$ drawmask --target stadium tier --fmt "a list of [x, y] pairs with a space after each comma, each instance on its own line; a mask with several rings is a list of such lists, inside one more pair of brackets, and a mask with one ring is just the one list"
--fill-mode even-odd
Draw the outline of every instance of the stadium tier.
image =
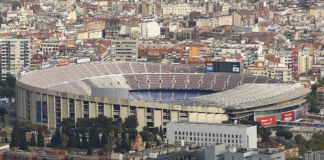
[[[53, 128], [60, 125], [63, 118], [72, 117], [76, 122], [77, 118], [88, 117], [106, 116], [116, 118], [120, 117], [124, 118], [131, 115], [139, 117], [139, 130], [144, 126], [156, 127], [161, 125], [165, 128], [166, 123], [172, 121], [190, 121], [221, 122], [228, 119], [235, 120], [253, 115], [255, 113], [251, 110], [247, 113], [238, 113], [230, 107], [231, 113], [226, 114], [227, 110], [220, 98], [216, 98], [218, 94], [232, 92], [232, 102], [237, 102], [248, 103], [239, 98], [245, 94], [239, 89], [247, 85], [253, 86], [249, 93], [253, 91], [261, 94], [265, 91], [258, 91], [252, 88], [254, 85], [261, 84], [271, 85], [272, 86], [264, 89], [274, 88], [270, 90], [283, 89], [277, 86], [294, 86], [290, 84], [283, 84], [279, 80], [240, 74], [209, 73], [203, 68], [195, 68], [164, 64], [138, 63], [131, 63], [123, 62], [117, 63], [101, 62], [76, 65], [72, 65], [57, 67], [29, 72], [19, 78], [16, 84], [17, 101], [16, 104], [18, 121], [30, 121], [34, 123], [41, 123]], [[128, 99], [114, 99], [90, 96], [93, 88], [106, 88], [125, 89], [129, 90]], [[272, 105], [276, 105], [283, 101], [279, 101]], [[303, 94], [296, 98], [301, 98], [305, 95]], [[211, 96], [216, 94], [213, 101]], [[256, 98], [251, 95], [251, 99]], [[253, 109], [258, 109], [259, 105]], [[294, 85], [296, 89], [299, 86]], [[237, 92], [241, 94], [234, 94]]]

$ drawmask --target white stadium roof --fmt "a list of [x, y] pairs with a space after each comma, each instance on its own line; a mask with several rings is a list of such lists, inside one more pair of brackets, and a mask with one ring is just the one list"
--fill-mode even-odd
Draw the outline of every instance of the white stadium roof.
[[241, 109], [267, 105], [282, 102], [301, 97], [305, 95], [310, 92], [310, 89], [304, 87], [297, 83], [295, 84], [244, 84], [233, 89], [225, 91], [207, 95], [196, 97], [191, 98], [192, 100], [197, 101], [201, 103], [223, 108], [230, 109]]

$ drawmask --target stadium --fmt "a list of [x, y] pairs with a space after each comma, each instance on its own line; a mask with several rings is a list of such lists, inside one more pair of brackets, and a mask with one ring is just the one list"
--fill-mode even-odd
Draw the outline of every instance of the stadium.
[[137, 117], [139, 122], [138, 131], [144, 126], [155, 127], [162, 125], [165, 130], [167, 122], [176, 121], [209, 122], [221, 123], [228, 120], [236, 122], [241, 119], [252, 119], [256, 121], [260, 121], [263, 126], [271, 127], [276, 126], [275, 122], [283, 119], [293, 121], [300, 119], [306, 105], [305, 96], [311, 91], [296, 84], [287, 84], [275, 79], [229, 72], [212, 72], [221, 70], [229, 65], [220, 64], [211, 69], [206, 63], [206, 68], [199, 68], [174, 65], [130, 62], [119, 62], [115, 63], [105, 62], [96, 62], [73, 65], [57, 66], [50, 68], [24, 72], [17, 78], [16, 87], [16, 101], [15, 105], [18, 121], [26, 121], [46, 125], [50, 128], [58, 127], [64, 118], [71, 117], [75, 122], [80, 118], [104, 116], [116, 118], [124, 118], [132, 115]]

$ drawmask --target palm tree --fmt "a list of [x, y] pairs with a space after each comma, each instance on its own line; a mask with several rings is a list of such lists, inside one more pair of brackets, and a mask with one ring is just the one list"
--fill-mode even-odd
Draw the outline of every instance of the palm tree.
[[110, 140], [110, 144], [113, 145], [115, 143], [113, 143], [115, 140], [114, 134], [115, 134], [113, 130], [110, 131], [110, 137], [109, 135]]
[[119, 133], [121, 136], [121, 134], [123, 131], [122, 123], [120, 122], [118, 122], [117, 127]]

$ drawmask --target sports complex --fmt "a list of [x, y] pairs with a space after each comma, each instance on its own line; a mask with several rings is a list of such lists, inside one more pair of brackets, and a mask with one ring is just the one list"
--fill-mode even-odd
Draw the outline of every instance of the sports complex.
[[76, 123], [78, 118], [106, 116], [116, 118], [124, 118], [132, 115], [137, 117], [139, 122], [138, 131], [144, 126], [155, 127], [162, 125], [165, 130], [167, 122], [176, 121], [209, 122], [221, 123], [228, 120], [236, 122], [242, 119], [248, 119], [258, 121], [265, 127], [276, 127], [276, 121], [297, 121], [302, 118], [306, 104], [304, 97], [311, 91], [298, 84], [284, 83], [278, 80], [250, 75], [241, 74], [240, 63], [222, 62], [206, 62], [206, 68], [200, 68], [166, 64], [127, 62], [97, 62], [73, 65], [57, 66], [27, 72], [17, 78], [16, 87], [16, 100], [15, 107], [18, 121], [29, 121], [33, 123], [43, 124], [51, 128], [59, 127], [63, 118], [72, 117]]

